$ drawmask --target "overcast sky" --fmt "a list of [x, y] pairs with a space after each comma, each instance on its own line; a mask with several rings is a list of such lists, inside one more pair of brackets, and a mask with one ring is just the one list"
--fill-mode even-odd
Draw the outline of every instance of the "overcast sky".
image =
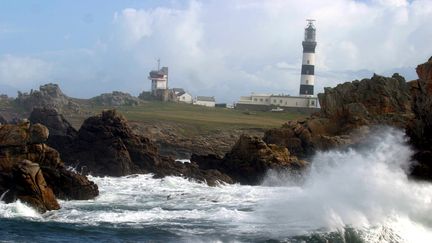
[[17, 90], [27, 91], [49, 82], [58, 83], [68, 96], [87, 98], [106, 92], [117, 90], [138, 95], [141, 91], [150, 89], [150, 82], [147, 78], [148, 72], [156, 67], [156, 59], [160, 57], [162, 66], [169, 66], [170, 76], [170, 87], [183, 87], [194, 95], [214, 95], [219, 102], [232, 102], [251, 92], [262, 92], [297, 95], [299, 89], [302, 48], [301, 43], [307, 18], [316, 19], [317, 37], [316, 91], [321, 92], [325, 86], [334, 86], [338, 83], [369, 77], [374, 73], [389, 75], [397, 71], [409, 79], [417, 78], [414, 69], [417, 64], [425, 62], [432, 54], [432, 0], [368, 0], [364, 1], [344, 0], [304, 0], [300, 1], [280, 0], [263, 0], [149, 1], [129, 0], [125, 1], [87, 0], [76, 1], [44, 0], [24, 0], [18, 1], [0, 0], [0, 92], [15, 96]]

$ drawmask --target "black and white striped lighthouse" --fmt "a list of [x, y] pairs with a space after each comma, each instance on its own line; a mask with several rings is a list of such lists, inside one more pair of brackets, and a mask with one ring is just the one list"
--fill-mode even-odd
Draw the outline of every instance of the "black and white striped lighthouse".
[[315, 20], [308, 19], [307, 21], [308, 23], [305, 29], [304, 41], [302, 42], [303, 48], [303, 55], [301, 73], [300, 96], [314, 96], [314, 86], [315, 78], [314, 74], [315, 58], [315, 49], [317, 44], [316, 39], [316, 29], [313, 23]]

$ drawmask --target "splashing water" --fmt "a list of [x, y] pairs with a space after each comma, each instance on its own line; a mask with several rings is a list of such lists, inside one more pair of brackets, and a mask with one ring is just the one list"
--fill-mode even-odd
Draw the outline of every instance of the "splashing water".
[[382, 131], [369, 138], [367, 142], [358, 148], [341, 151], [320, 152], [314, 158], [309, 172], [302, 186], [292, 186], [292, 183], [272, 195], [271, 199], [264, 202], [258, 206], [256, 214], [265, 222], [276, 223], [278, 229], [272, 229], [270, 233], [282, 233], [292, 224], [308, 233], [312, 229], [321, 229], [327, 231], [340, 231], [347, 227], [352, 227], [356, 229], [367, 229], [369, 235], [365, 236], [369, 242], [379, 235], [381, 231], [391, 231], [397, 238], [392, 241], [427, 242], [432, 242], [432, 235], [430, 230], [432, 226], [432, 185], [411, 181], [407, 178], [406, 171], [409, 167], [412, 151], [406, 144], [404, 134], [400, 131], [386, 127]]
[[261, 186], [228, 185], [213, 187], [176, 177], [167, 177], [163, 179], [154, 179], [149, 175], [140, 175], [117, 178], [92, 178], [100, 187], [100, 196], [94, 200], [82, 201], [61, 201], [62, 209], [41, 215], [20, 202], [9, 204], [0, 203], [0, 227], [4, 233], [0, 235], [0, 240], [27, 241], [31, 239], [46, 241], [52, 239], [57, 242], [104, 241], [139, 241], [150, 240], [170, 242], [186, 241], [201, 242], [234, 241], [244, 242], [272, 240], [295, 242], [331, 242], [432, 242], [432, 184], [409, 181], [405, 171], [409, 166], [412, 150], [407, 146], [403, 133], [393, 129], [385, 129], [372, 137], [362, 146], [342, 151], [321, 152], [314, 156], [312, 166], [301, 182], [276, 178], [271, 173]]

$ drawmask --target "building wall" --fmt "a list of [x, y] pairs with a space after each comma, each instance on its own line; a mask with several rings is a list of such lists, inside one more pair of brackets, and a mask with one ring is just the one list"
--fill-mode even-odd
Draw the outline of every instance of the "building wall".
[[267, 106], [274, 105], [272, 106], [289, 107], [318, 107], [318, 99], [315, 97], [309, 97], [287, 96], [272, 96], [256, 95], [252, 94], [251, 96], [247, 96], [241, 97], [238, 103], [241, 104], [260, 105]]
[[271, 99], [271, 105], [283, 107], [318, 107], [318, 99], [315, 97], [300, 97], [280, 96], [272, 96]]
[[187, 93], [186, 93], [182, 95], [178, 97], [177, 97], [179, 102], [182, 102], [190, 104], [193, 102], [193, 99], [191, 95]]
[[210, 107], [215, 107], [215, 102], [207, 101], [199, 101], [197, 100], [192, 104], [197, 105], [205, 106]]

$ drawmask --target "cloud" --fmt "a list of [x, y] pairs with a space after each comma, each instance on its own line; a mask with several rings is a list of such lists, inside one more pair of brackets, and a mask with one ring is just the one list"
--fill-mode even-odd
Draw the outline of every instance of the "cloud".
[[0, 84], [5, 85], [11, 86], [17, 88], [25, 87], [30, 84], [47, 80], [52, 72], [53, 68], [53, 65], [43, 60], [31, 57], [23, 56], [4, 55], [0, 57]]
[[[317, 61], [317, 87], [319, 91], [325, 86], [357, 77], [356, 70], [370, 70], [369, 72], [385, 73], [390, 69], [412, 66], [425, 60], [427, 56], [418, 53], [432, 53], [432, 46], [426, 46], [424, 41], [416, 39], [419, 34], [429, 38], [432, 31], [424, 29], [432, 19], [432, 10], [427, 1], [377, 0], [368, 3], [343, 0], [331, 0], [318, 1], [307, 0], [302, 2], [286, 1], [191, 1], [188, 7], [184, 9], [163, 8], [149, 9], [125, 9], [113, 19], [123, 31], [124, 42], [130, 44], [136, 54], [152, 62], [157, 57], [162, 57], [163, 63], [171, 67], [172, 84], [182, 86], [195, 92], [207, 92], [223, 98], [232, 100], [251, 91], [284, 91], [294, 94], [298, 92], [301, 55], [301, 44], [305, 19], [309, 17], [317, 19], [318, 36]], [[227, 87], [222, 92], [220, 87]]]
[[[316, 90], [321, 93], [324, 86], [333, 86], [338, 83], [366, 77], [374, 73], [389, 74], [394, 70], [414, 70], [415, 65], [424, 62], [432, 53], [432, 45], [426, 40], [432, 40], [432, 30], [429, 26], [432, 20], [432, 5], [429, 0], [373, 0], [365, 1], [343, 0], [266, 1], [256, 0], [220, 0], [198, 1], [193, 0], [183, 4], [174, 3], [154, 8], [122, 8], [113, 13], [111, 22], [105, 23], [110, 31], [101, 36], [93, 46], [87, 46], [83, 49], [59, 51], [20, 58], [19, 63], [27, 63], [22, 74], [20, 68], [0, 68], [0, 79], [23, 84], [43, 78], [58, 80], [68, 94], [83, 97], [113, 90], [120, 90], [136, 94], [151, 87], [147, 78], [148, 72], [156, 67], [156, 59], [161, 57], [162, 65], [169, 66], [171, 87], [182, 87], [197, 95], [215, 95], [218, 101], [234, 101], [252, 91], [297, 94], [299, 89], [302, 48], [301, 44], [306, 18], [317, 19], [317, 41]], [[0, 61], [12, 64], [14, 56], [3, 56]], [[407, 72], [413, 78], [413, 72]]]

